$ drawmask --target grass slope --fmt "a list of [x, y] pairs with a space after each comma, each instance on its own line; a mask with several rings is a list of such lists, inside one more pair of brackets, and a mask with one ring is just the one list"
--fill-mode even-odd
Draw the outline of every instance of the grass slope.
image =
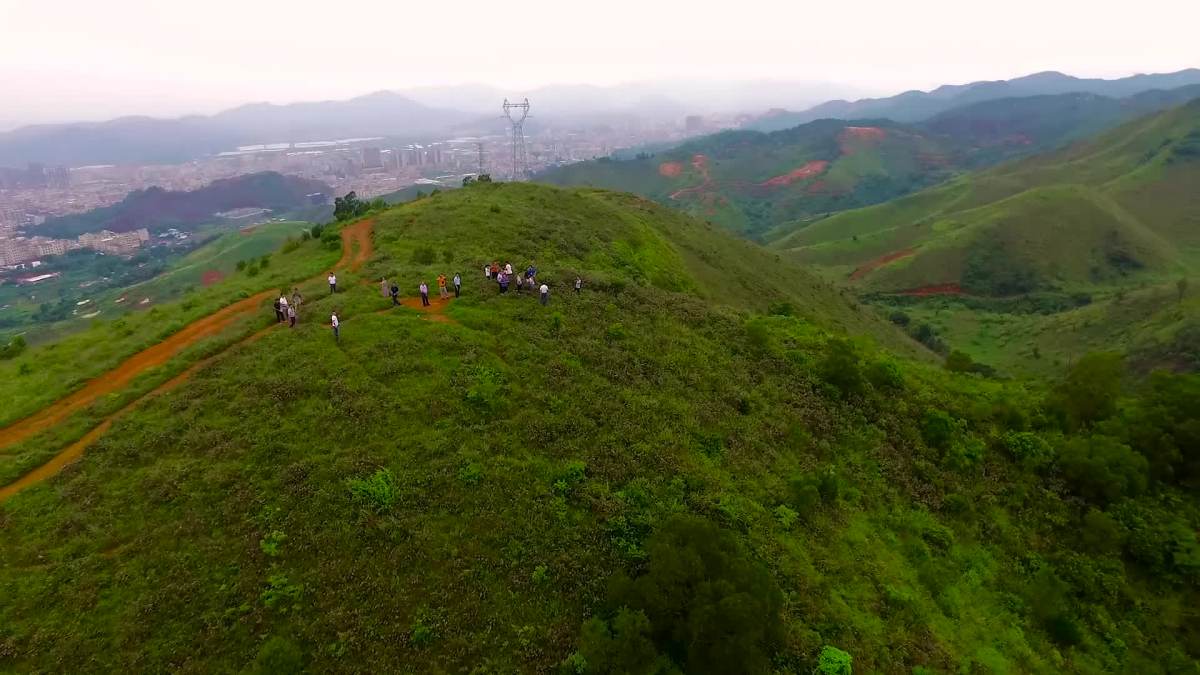
[[[710, 552], [675, 572], [680, 580], [721, 559], [735, 584], [748, 574], [758, 585], [677, 630], [722, 626], [716, 642], [760, 624], [779, 626], [724, 653], [747, 672], [810, 673], [824, 644], [850, 651], [856, 671], [1155, 672], [1196, 667], [1195, 586], [1184, 561], [1151, 574], [1115, 553], [1081, 556], [1077, 523], [1088, 512], [1054, 474], [1046, 481], [997, 450], [1010, 430], [1029, 428], [1035, 396], [1021, 386], [959, 376], [880, 353], [868, 340], [842, 341], [836, 325], [886, 338], [887, 330], [831, 292], [759, 249], [631, 195], [495, 183], [436, 195], [378, 214], [374, 255], [360, 276], [396, 278], [407, 293], [438, 272], [465, 274], [465, 295], [438, 315], [391, 307], [374, 283], [352, 284], [338, 297], [312, 297], [312, 312], [341, 311], [342, 341], [314, 321], [238, 349], [184, 385], [126, 416], [63, 475], [0, 505], [0, 668], [15, 670], [329, 672], [553, 672], [630, 672], [604, 653], [608, 589], [618, 574], [671, 575], [670, 550]], [[527, 295], [501, 295], [475, 271], [488, 259], [534, 261], [552, 290], [549, 308]], [[1195, 501], [1165, 487], [1160, 509], [1158, 492], [1122, 512], [1172, 529], [1181, 546], [1195, 546]], [[661, 622], [649, 638], [618, 622], [616, 651], [639, 644], [700, 674], [724, 668], [673, 648]], [[720, 553], [673, 525], [685, 513], [719, 525]], [[663, 599], [667, 607], [728, 589], [719, 582]], [[772, 611], [741, 614], [762, 589], [773, 589]], [[1142, 539], [1134, 551], [1159, 555], [1160, 538]], [[567, 289], [577, 273], [587, 281], [579, 296]], [[679, 548], [656, 544], [674, 531]], [[797, 302], [790, 317], [779, 301]]]
[[865, 289], [897, 291], [926, 285], [955, 283], [976, 294], [1003, 295], [1034, 290], [1083, 288], [1128, 283], [1130, 278], [1162, 279], [1188, 271], [1200, 238], [1200, 231], [1194, 227], [1200, 215], [1200, 196], [1193, 188], [1200, 178], [1200, 101], [1140, 120], [1092, 140], [1061, 150], [963, 177], [942, 186], [870, 208], [839, 214], [815, 223], [799, 223], [777, 234], [773, 247], [802, 262], [831, 267], [836, 274], [855, 269], [892, 252], [913, 248], [913, 254], [856, 279]]

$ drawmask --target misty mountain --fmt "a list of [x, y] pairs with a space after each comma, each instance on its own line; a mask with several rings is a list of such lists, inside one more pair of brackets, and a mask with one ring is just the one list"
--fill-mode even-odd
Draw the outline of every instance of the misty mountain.
[[536, 116], [553, 118], [557, 121], [571, 121], [632, 114], [651, 119], [676, 119], [689, 114], [748, 112], [776, 107], [799, 107], [812, 105], [833, 95], [850, 96], [865, 93], [854, 87], [830, 83], [787, 81], [752, 80], [703, 82], [683, 81], [653, 81], [625, 83], [611, 86], [559, 84], [540, 87], [530, 90], [505, 90], [481, 84], [424, 87], [402, 90], [401, 94], [431, 107], [460, 109], [487, 115], [499, 115], [502, 101], [529, 98]]
[[884, 118], [907, 123], [923, 121], [949, 110], [974, 103], [999, 99], [1073, 93], [1086, 93], [1115, 98], [1122, 98], [1153, 89], [1171, 89], [1200, 84], [1200, 69], [1188, 69], [1173, 73], [1140, 75], [1111, 80], [1077, 78], [1057, 72], [1045, 72], [1005, 81], [984, 81], [961, 85], [944, 85], [929, 92], [909, 91], [892, 97], [863, 99], [855, 101], [837, 100], [827, 102], [801, 112], [786, 112], [765, 116], [748, 127], [762, 131], [780, 130], [824, 118], [843, 119], [861, 119]]
[[245, 105], [210, 116], [192, 116], [170, 119], [128, 117], [102, 122], [27, 126], [0, 135], [0, 166], [20, 166], [30, 162], [58, 165], [173, 163], [215, 154], [241, 145], [339, 139], [352, 137], [391, 136], [414, 139], [448, 130], [455, 125], [474, 119], [475, 114], [430, 107], [393, 92], [379, 92], [347, 100], [297, 103], [282, 105], [263, 103]]

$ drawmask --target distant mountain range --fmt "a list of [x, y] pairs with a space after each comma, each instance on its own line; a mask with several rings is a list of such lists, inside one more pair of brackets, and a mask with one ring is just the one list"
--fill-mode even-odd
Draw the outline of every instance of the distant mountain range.
[[471, 113], [429, 107], [396, 93], [380, 92], [347, 100], [278, 105], [263, 103], [246, 105], [213, 115], [163, 119], [144, 117], [126, 117], [104, 122], [31, 126], [0, 134], [0, 166], [21, 166], [29, 162], [73, 166], [100, 164], [176, 163], [231, 150], [240, 145], [291, 142], [377, 136], [391, 136], [414, 139], [447, 130], [477, 117]]
[[583, 185], [635, 192], [710, 220], [751, 238], [765, 237], [780, 224], [883, 202], [938, 183], [965, 171], [1048, 150], [1141, 116], [1175, 106], [1200, 96], [1200, 84], [1164, 91], [1149, 91], [1119, 100], [1092, 94], [1060, 94], [980, 102], [949, 110], [921, 123], [906, 124], [884, 119], [850, 121], [825, 119], [774, 132], [733, 131], [696, 139], [676, 148], [623, 160], [602, 159], [556, 168], [540, 175], [537, 179], [560, 185]]
[[56, 237], [74, 237], [80, 234], [105, 229], [116, 232], [130, 231], [145, 227], [153, 231], [174, 227], [184, 229], [216, 220], [213, 214], [240, 208], [264, 208], [282, 212], [303, 208], [310, 204], [308, 195], [319, 192], [327, 197], [333, 194], [332, 188], [319, 181], [284, 175], [274, 172], [261, 172], [216, 181], [195, 191], [171, 191], [156, 187], [131, 192], [124, 200], [111, 206], [49, 220], [31, 231], [35, 234]]
[[811, 223], [793, 223], [772, 246], [803, 263], [842, 273], [853, 284], [866, 290], [911, 293], [963, 293], [986, 296], [1006, 296], [1045, 290], [1073, 290], [1129, 280], [1173, 280], [1195, 266], [1194, 253], [1200, 243], [1200, 99], [1186, 105], [1141, 118], [1099, 136], [1055, 151], [972, 174], [885, 204], [842, 213]]
[[766, 116], [747, 127], [761, 131], [774, 131], [821, 119], [860, 119], [883, 118], [910, 123], [926, 120], [948, 110], [980, 102], [999, 99], [1073, 93], [1086, 93], [1115, 98], [1125, 98], [1144, 91], [1200, 85], [1200, 69], [1194, 68], [1166, 74], [1145, 74], [1110, 80], [1077, 78], [1057, 72], [1044, 72], [1004, 81], [984, 81], [961, 85], [944, 85], [929, 92], [909, 91], [892, 97], [863, 99], [857, 101], [833, 100], [799, 112], [782, 112]]

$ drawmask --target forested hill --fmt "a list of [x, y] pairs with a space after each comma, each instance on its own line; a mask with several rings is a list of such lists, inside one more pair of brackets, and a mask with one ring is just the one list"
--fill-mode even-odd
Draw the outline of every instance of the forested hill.
[[[1194, 673], [1200, 656], [1198, 508], [1200, 387], [1195, 378], [1164, 375], [1126, 384], [1119, 361], [1103, 355], [1080, 360], [1066, 380], [1044, 386], [946, 372], [870, 311], [775, 254], [643, 198], [601, 191], [486, 182], [416, 200], [370, 216], [374, 237], [362, 269], [339, 272], [339, 294], [328, 295], [323, 276], [305, 288], [300, 325], [273, 330], [220, 354], [185, 383], [125, 414], [66, 471], [0, 504], [0, 671], [620, 673]], [[549, 302], [484, 279], [481, 266], [492, 260], [536, 266]], [[460, 299], [411, 302], [419, 283], [459, 272], [465, 281]], [[378, 289], [382, 276], [398, 282], [407, 304], [396, 308]], [[54, 352], [33, 347], [18, 358], [31, 368]], [[325, 321], [335, 310], [341, 319], [338, 342]], [[4, 378], [22, 376], [0, 361]]]
[[145, 228], [152, 230], [180, 228], [212, 222], [216, 213], [247, 207], [264, 208], [283, 212], [308, 206], [310, 193], [319, 193], [329, 197], [333, 189], [320, 181], [270, 172], [260, 172], [217, 181], [193, 191], [172, 191], [154, 187], [132, 192], [119, 203], [82, 213], [48, 220], [30, 233], [55, 237], [74, 237], [80, 234], [105, 229], [116, 232], [122, 232]]

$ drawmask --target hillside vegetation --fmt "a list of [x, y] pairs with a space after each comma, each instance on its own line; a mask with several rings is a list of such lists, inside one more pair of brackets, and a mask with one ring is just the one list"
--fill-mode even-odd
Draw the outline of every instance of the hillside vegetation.
[[722, 225], [752, 239], [771, 238], [780, 226], [801, 227], [826, 214], [885, 202], [942, 182], [960, 173], [1049, 150], [1147, 114], [1179, 105], [1200, 96], [1200, 85], [1152, 91], [1121, 99], [1088, 94], [1064, 94], [988, 100], [950, 109], [920, 123], [906, 125], [878, 119], [847, 121], [824, 119], [767, 134], [753, 131], [727, 132], [694, 140], [675, 148], [624, 159], [608, 158], [570, 165], [545, 172], [539, 179], [561, 185], [585, 185], [635, 192]]
[[1129, 279], [1161, 279], [1193, 269], [1200, 236], [1200, 193], [1194, 187], [1200, 183], [1200, 100], [1138, 121], [1068, 148], [963, 177], [937, 187], [875, 207], [843, 213], [814, 223], [797, 223], [779, 232], [773, 247], [802, 262], [820, 265], [853, 277], [852, 282], [872, 290], [900, 291], [928, 286], [960, 286], [965, 292], [981, 295], [1009, 295], [1047, 289], [1067, 289], [1129, 283]]
[[[1156, 376], [1141, 389], [1123, 389], [1119, 360], [1101, 355], [1084, 360], [1052, 391], [956, 374], [890, 351], [921, 355], [893, 327], [769, 252], [636, 196], [523, 184], [480, 184], [401, 205], [373, 217], [375, 254], [337, 296], [312, 296], [310, 312], [342, 316], [340, 342], [316, 320], [273, 332], [218, 359], [187, 383], [129, 412], [65, 472], [0, 504], [0, 670], [329, 672], [796, 673], [897, 672], [1192, 672], [1200, 665], [1198, 513], [1196, 495], [1200, 385], [1194, 377]], [[424, 310], [391, 306], [376, 283], [385, 275], [411, 295], [420, 281], [459, 271], [465, 295]], [[552, 290], [548, 307], [529, 294], [502, 293], [479, 272], [489, 260], [535, 263]]]

